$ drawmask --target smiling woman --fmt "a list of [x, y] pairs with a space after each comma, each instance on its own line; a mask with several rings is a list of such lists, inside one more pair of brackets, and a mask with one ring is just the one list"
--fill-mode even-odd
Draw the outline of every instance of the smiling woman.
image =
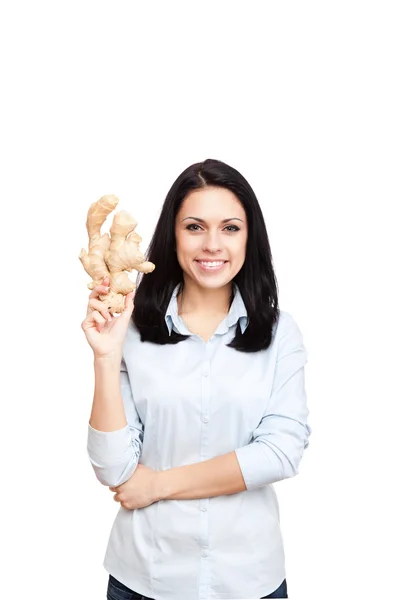
[[[269, 242], [261, 209], [251, 186], [237, 170], [219, 161], [210, 159], [190, 166], [178, 177], [167, 194], [146, 258], [157, 266], [148, 276], [138, 276], [134, 307], [125, 315], [129, 320], [124, 343], [115, 356], [95, 361], [94, 419], [88, 429], [88, 453], [98, 479], [116, 493], [114, 499], [121, 503], [109, 540], [103, 567], [110, 573], [107, 596], [161, 600], [202, 600], [206, 598], [287, 598], [285, 564], [277, 498], [272, 483], [296, 475], [310, 432], [304, 385], [304, 367], [307, 357], [301, 332], [290, 314], [279, 310], [276, 283]], [[101, 335], [111, 336], [111, 328], [107, 324]]]
[[151, 241], [146, 253], [147, 259], [155, 263], [156, 268], [149, 278], [137, 274], [137, 287], [133, 320], [141, 336], [141, 340], [161, 344], [178, 344], [189, 337], [172, 329], [169, 334], [165, 320], [165, 312], [175, 287], [179, 286], [177, 292], [178, 309], [184, 318], [194, 322], [193, 334], [204, 329], [204, 323], [211, 320], [213, 326], [216, 317], [227, 315], [234, 297], [235, 285], [239, 287], [248, 315], [248, 325], [243, 332], [237, 327], [234, 338], [228, 345], [241, 352], [253, 352], [268, 348], [272, 340], [272, 329], [278, 321], [279, 313], [277, 288], [269, 241], [262, 212], [254, 191], [246, 180], [236, 169], [218, 160], [209, 159], [192, 165], [181, 173], [168, 192]]

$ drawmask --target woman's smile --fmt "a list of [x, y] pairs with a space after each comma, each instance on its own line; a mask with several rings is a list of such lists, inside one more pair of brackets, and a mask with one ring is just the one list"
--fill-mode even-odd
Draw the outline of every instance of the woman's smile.
[[200, 269], [205, 272], [216, 272], [221, 271], [228, 262], [229, 261], [217, 260], [213, 261], [207, 260], [196, 260], [197, 263]]

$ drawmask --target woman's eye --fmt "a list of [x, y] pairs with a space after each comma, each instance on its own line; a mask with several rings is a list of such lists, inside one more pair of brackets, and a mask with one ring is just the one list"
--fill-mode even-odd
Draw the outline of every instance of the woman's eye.
[[[185, 228], [191, 231], [199, 231], [197, 230], [202, 228], [199, 225], [195, 224], [190, 224]], [[226, 229], [232, 231], [239, 231], [239, 227], [238, 227], [235, 225], [230, 225], [225, 228]], [[196, 229], [191, 229], [193, 228], [198, 228]], [[228, 229], [231, 228], [233, 229]]]
[[199, 227], [199, 225], [193, 224], [189, 225], [185, 228], [192, 231], [197, 231], [194, 229], [190, 229], [193, 227]]

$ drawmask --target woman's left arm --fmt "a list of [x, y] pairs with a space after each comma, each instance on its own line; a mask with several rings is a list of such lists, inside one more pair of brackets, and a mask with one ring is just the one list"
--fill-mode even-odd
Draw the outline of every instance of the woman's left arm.
[[309, 412], [307, 405], [304, 368], [307, 361], [307, 353], [299, 327], [291, 315], [287, 313], [278, 347], [278, 354], [271, 395], [267, 409], [253, 435], [250, 443], [231, 452], [196, 464], [174, 468], [156, 473], [159, 499], [197, 499], [238, 493], [242, 491], [255, 489], [297, 475], [304, 449], [309, 445], [309, 437], [312, 431], [307, 422]]
[[238, 493], [247, 490], [245, 483], [235, 451], [195, 464], [172, 468], [164, 471], [157, 471], [157, 495], [159, 500], [165, 499], [169, 500], [198, 499]]

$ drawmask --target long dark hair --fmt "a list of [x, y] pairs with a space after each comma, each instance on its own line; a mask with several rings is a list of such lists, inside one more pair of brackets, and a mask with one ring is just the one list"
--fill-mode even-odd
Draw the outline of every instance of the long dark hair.
[[238, 322], [234, 338], [227, 346], [243, 352], [255, 352], [269, 347], [272, 340], [272, 329], [279, 317], [277, 281], [274, 271], [270, 246], [262, 212], [255, 194], [248, 182], [236, 169], [218, 160], [208, 159], [190, 166], [180, 174], [171, 187], [166, 197], [149, 246], [146, 253], [146, 259], [157, 265], [153, 273], [145, 274], [139, 273], [137, 277], [137, 289], [134, 301], [133, 321], [140, 333], [141, 341], [148, 341], [158, 344], [173, 344], [181, 342], [189, 337], [172, 331], [170, 336], [165, 320], [165, 314], [175, 286], [180, 283], [180, 291], [183, 291], [183, 272], [177, 260], [175, 233], [175, 219], [183, 201], [189, 192], [210, 186], [223, 187], [233, 192], [242, 204], [247, 217], [248, 231], [245, 262], [233, 280], [239, 288], [248, 314], [248, 325], [243, 334]]

